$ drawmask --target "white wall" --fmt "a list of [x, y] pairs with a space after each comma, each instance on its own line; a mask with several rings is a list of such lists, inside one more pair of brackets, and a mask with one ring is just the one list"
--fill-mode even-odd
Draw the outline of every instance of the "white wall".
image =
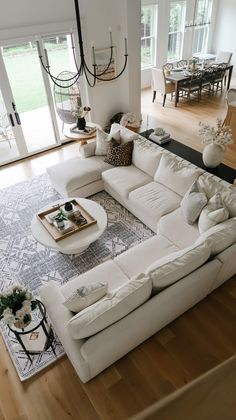
[[215, 53], [222, 51], [228, 51], [233, 52], [233, 55], [231, 63], [236, 67], [236, 5], [236, 0], [219, 0], [218, 4], [216, 25], [216, 29], [214, 34], [213, 43], [213, 48]]
[[[108, 27], [112, 26], [113, 38], [113, 43], [116, 47], [118, 72], [121, 68], [124, 60], [124, 36], [128, 33], [128, 66], [124, 74], [114, 82], [106, 83], [88, 89], [86, 97], [92, 109], [91, 118], [103, 126], [107, 123], [114, 113], [121, 111], [132, 111], [140, 114], [140, 13], [141, 7], [140, 0], [94, 0], [79, 0], [85, 53], [87, 62], [91, 66], [91, 41], [95, 42], [95, 48], [104, 48], [109, 46], [109, 34]], [[68, 31], [75, 26], [74, 0], [23, 0], [19, 1], [11, 0], [0, 0], [0, 45], [6, 45], [18, 38], [23, 39], [28, 36], [34, 36], [47, 33], [56, 33], [60, 31]]]

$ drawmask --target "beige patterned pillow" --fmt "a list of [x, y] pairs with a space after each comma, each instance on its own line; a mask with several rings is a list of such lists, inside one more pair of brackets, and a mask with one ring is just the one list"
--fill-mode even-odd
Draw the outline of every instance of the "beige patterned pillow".
[[104, 161], [115, 166], [128, 166], [132, 164], [133, 140], [126, 143], [120, 145], [113, 139], [111, 139], [109, 143], [107, 155]]

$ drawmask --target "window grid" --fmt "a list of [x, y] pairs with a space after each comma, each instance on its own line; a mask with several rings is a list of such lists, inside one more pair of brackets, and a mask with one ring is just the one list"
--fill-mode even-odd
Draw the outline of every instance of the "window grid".
[[157, 5], [142, 6], [141, 32], [141, 68], [145, 68], [149, 67], [154, 66], [155, 62], [156, 52], [156, 37], [157, 15]]
[[172, 1], [170, 4], [170, 19], [169, 23], [168, 44], [168, 61], [173, 61], [178, 60], [182, 58], [183, 41], [184, 35], [184, 27], [186, 7], [186, 1]]

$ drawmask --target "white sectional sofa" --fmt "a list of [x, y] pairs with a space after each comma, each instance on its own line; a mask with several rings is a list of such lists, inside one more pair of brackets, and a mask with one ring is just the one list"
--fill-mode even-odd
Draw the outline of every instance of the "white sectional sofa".
[[[216, 288], [236, 273], [236, 189], [231, 185], [209, 174], [143, 138], [139, 136], [134, 142], [132, 165], [125, 167], [114, 167], [104, 162], [104, 156], [91, 156], [84, 159], [78, 158], [64, 162], [48, 169], [52, 184], [63, 197], [78, 196], [86, 197], [104, 189], [157, 234], [155, 236], [117, 256], [114, 260], [108, 261], [77, 277], [60, 287], [53, 283], [49, 283], [41, 288], [40, 295], [46, 307], [54, 328], [60, 339], [71, 362], [82, 381], [86, 382], [204, 298]], [[127, 315], [120, 314], [116, 322], [91, 335], [76, 339], [72, 338], [68, 325], [73, 315], [62, 303], [80, 286], [88, 285], [97, 281], [107, 281], [109, 295], [143, 272], [152, 279], [153, 293]], [[229, 207], [230, 219], [200, 234], [197, 222], [191, 225], [186, 222], [180, 205], [184, 195], [196, 179], [209, 200], [215, 193], [220, 192], [227, 197], [227, 203]], [[122, 141], [130, 140], [132, 133], [125, 129], [115, 125], [112, 130], [120, 130]], [[82, 152], [84, 155], [93, 151], [94, 145], [89, 144]], [[84, 310], [92, 311], [95, 304]]]

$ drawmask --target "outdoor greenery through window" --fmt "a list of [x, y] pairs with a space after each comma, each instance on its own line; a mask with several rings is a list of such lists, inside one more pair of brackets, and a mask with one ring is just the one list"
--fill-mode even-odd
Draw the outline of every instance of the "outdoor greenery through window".
[[170, 5], [170, 18], [169, 23], [168, 46], [168, 61], [172, 61], [181, 59], [182, 57], [183, 38], [184, 30], [185, 15], [186, 7], [186, 1], [172, 1]]
[[198, 0], [196, 6], [196, 10], [194, 22], [199, 26], [194, 27], [193, 46], [193, 54], [196, 53], [202, 53], [206, 52], [206, 49], [208, 37], [210, 22], [212, 10], [212, 0]]
[[155, 53], [156, 37], [157, 15], [157, 5], [149, 5], [147, 6], [143, 6], [141, 12], [141, 67], [143, 68], [153, 66], [155, 63]]

